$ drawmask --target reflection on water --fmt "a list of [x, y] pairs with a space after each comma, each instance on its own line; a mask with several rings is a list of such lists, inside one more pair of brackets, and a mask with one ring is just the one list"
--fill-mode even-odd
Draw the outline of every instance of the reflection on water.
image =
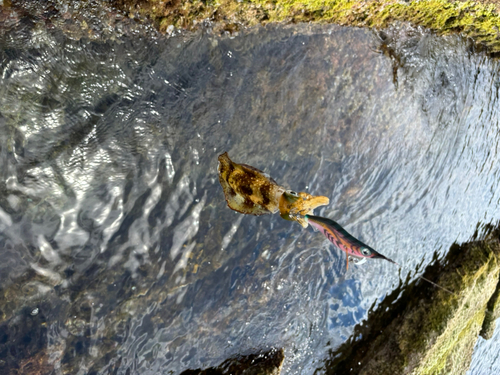
[[234, 159], [262, 169], [287, 188], [328, 196], [331, 203], [315, 213], [334, 219], [356, 237], [397, 262], [412, 268], [430, 262], [435, 251], [442, 255], [454, 241], [467, 241], [478, 224], [499, 220], [498, 88], [500, 83], [497, 63], [470, 53], [467, 42], [457, 38], [440, 38], [403, 26], [381, 36], [363, 30], [328, 26], [255, 29], [234, 38], [217, 38], [200, 34], [168, 39], [124, 37], [116, 41], [71, 40], [55, 30], [30, 30], [21, 24], [1, 37], [0, 128], [0, 243], [3, 261], [0, 265], [1, 311], [0, 357], [6, 371], [25, 366], [56, 369], [56, 373], [127, 373], [150, 374], [215, 366], [232, 356], [283, 347], [285, 351], [284, 373], [311, 373], [320, 366], [329, 349], [338, 347], [365, 317], [367, 309], [396, 287], [409, 271], [386, 262], [368, 262], [345, 271], [345, 255], [334, 249], [323, 236], [273, 215], [257, 217], [239, 215], [227, 208], [217, 177], [217, 156], [226, 150]]
[[[500, 330], [496, 329], [492, 338], [486, 341], [480, 336], [475, 346], [473, 361], [467, 375], [486, 374], [494, 374], [500, 372], [500, 355], [498, 349], [500, 346]], [[499, 323], [497, 319], [497, 325]]]

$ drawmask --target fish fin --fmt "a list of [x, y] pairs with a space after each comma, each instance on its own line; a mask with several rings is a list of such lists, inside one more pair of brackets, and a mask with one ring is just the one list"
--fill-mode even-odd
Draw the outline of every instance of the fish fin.
[[346, 270], [348, 270], [349, 264], [349, 256], [350, 255], [346, 254]]

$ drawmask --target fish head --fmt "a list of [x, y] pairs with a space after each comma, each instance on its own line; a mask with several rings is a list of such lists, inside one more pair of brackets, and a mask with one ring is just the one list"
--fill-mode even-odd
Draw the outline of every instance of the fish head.
[[218, 156], [218, 174], [219, 180], [224, 192], [225, 198], [229, 208], [244, 214], [260, 215], [278, 212], [279, 199], [280, 195], [285, 189], [278, 185], [270, 176], [254, 167], [244, 164], [239, 164], [232, 161], [229, 157], [227, 152]]
[[301, 217], [308, 214], [312, 214], [315, 208], [329, 203], [329, 198], [322, 196], [314, 196], [305, 192], [297, 192], [290, 190], [285, 190], [280, 198], [279, 203], [280, 216], [285, 220], [296, 221], [305, 228], [308, 226], [307, 220]]

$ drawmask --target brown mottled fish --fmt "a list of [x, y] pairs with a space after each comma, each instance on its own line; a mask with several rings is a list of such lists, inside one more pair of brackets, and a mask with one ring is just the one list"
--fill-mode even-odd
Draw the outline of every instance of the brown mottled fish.
[[219, 176], [219, 180], [224, 192], [225, 198], [229, 208], [244, 214], [260, 215], [278, 212], [279, 198], [285, 190], [285, 189], [277, 184], [270, 176], [259, 170], [251, 166], [244, 164], [238, 164], [232, 161], [226, 152], [218, 157], [219, 164], [218, 168]]
[[314, 196], [304, 192], [297, 193], [288, 189], [280, 196], [279, 205], [280, 215], [283, 219], [296, 221], [305, 228], [308, 226], [307, 220], [298, 215], [304, 216], [312, 213], [315, 208], [329, 203], [329, 198], [322, 196]]

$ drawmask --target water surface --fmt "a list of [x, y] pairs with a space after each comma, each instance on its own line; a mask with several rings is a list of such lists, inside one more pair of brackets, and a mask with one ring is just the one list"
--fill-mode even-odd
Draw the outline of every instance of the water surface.
[[[422, 30], [402, 25], [384, 33], [342, 27], [302, 25], [251, 29], [233, 38], [194, 33], [173, 38], [128, 36], [106, 41], [70, 38], [58, 30], [40, 30], [21, 24], [1, 36], [0, 128], [0, 243], [3, 261], [0, 265], [2, 318], [0, 348], [4, 368], [10, 370], [27, 365], [60, 373], [177, 374], [185, 369], [215, 366], [231, 356], [285, 347], [284, 374], [309, 374], [321, 366], [324, 358], [350, 336], [354, 326], [366, 318], [367, 310], [395, 288], [401, 278], [442, 256], [453, 243], [467, 241], [480, 226], [499, 220], [498, 89], [500, 85], [498, 63], [472, 51], [468, 42], [456, 37], [438, 38]], [[407, 268], [401, 270], [388, 262], [374, 260], [345, 270], [345, 257], [321, 235], [275, 216], [254, 217], [237, 214], [227, 207], [216, 174], [217, 156], [227, 150], [232, 159], [262, 169], [288, 188], [329, 197], [331, 204], [315, 213], [334, 219], [357, 237]]]

